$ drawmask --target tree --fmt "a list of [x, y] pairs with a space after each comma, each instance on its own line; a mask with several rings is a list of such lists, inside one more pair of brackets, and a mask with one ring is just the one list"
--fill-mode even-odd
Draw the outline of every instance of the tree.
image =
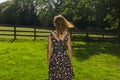
[[1, 23], [8, 24], [14, 24], [16, 20], [16, 12], [15, 14], [16, 10], [12, 2], [10, 1], [2, 3], [1, 8], [2, 6], [1, 11]]

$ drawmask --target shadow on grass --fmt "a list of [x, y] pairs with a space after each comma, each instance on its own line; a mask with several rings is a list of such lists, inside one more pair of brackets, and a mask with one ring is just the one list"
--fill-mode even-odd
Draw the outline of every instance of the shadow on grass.
[[82, 60], [80, 61], [88, 59], [90, 56], [97, 55], [98, 53], [98, 55], [102, 53], [103, 54], [108, 54], [116, 56], [119, 58], [120, 58], [120, 43], [118, 42], [114, 42], [100, 41], [88, 41], [90, 42], [86, 41], [73, 41], [72, 48], [73, 46], [73, 51], [74, 55], [73, 53], [74, 57], [75, 57], [79, 60]]

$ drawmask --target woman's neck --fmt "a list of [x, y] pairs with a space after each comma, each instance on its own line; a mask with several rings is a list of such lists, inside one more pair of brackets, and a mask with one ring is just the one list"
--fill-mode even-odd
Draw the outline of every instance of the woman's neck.
[[60, 39], [64, 37], [64, 35], [68, 32], [66, 31], [65, 31], [61, 33], [57, 30], [54, 31], [56, 36]]

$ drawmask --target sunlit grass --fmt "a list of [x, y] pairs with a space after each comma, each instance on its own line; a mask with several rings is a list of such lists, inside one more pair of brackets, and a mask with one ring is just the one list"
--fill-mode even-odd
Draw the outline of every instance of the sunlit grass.
[[[0, 80], [48, 80], [48, 75], [47, 56], [47, 41], [46, 39], [33, 41], [32, 39], [19, 39], [13, 42], [11, 39], [0, 39], [0, 43], [1, 48], [0, 49]], [[74, 41], [72, 42], [73, 54], [73, 58], [72, 62], [75, 75], [75, 78], [72, 80], [119, 80], [120, 78], [120, 45], [119, 43], [109, 42], [92, 42], [78, 41]]]
[[46, 50], [46, 42], [44, 41], [43, 40], [41, 45], [41, 41], [37, 42], [31, 42], [33, 41], [29, 42], [30, 41], [26, 42], [17, 41], [12, 43], [10, 42], [3, 42], [0, 46], [2, 46], [2, 48], [0, 50], [0, 63], [3, 65], [0, 65], [0, 80], [12, 80], [10, 79], [17, 80], [41, 80], [39, 79], [44, 80], [48, 78], [44, 76], [47, 76], [47, 67]]
[[73, 64], [76, 76], [75, 79], [75, 80], [79, 79], [77, 80], [119, 80], [120, 76], [120, 44], [116, 43], [104, 42], [73, 42], [73, 53], [74, 57], [73, 58], [73, 63], [75, 64]]
[[[17, 40], [14, 41], [14, 36], [7, 36], [1, 35], [0, 38], [0, 47], [1, 45], [0, 52], [0, 64], [1, 62], [0, 69], [0, 80], [46, 80], [48, 79], [48, 75], [47, 56], [47, 37], [37, 37], [37, 39], [36, 41], [32, 41], [34, 40], [34, 37], [24, 36], [17, 36]], [[97, 41], [99, 42], [90, 41], [88, 42], [84, 41], [80, 41], [80, 40], [77, 38], [86, 36], [86, 34], [73, 34], [72, 44], [73, 52], [73, 60], [72, 60], [75, 77], [73, 80], [119, 80], [120, 78], [120, 43], [114, 42], [105, 42]], [[51, 32], [51, 30], [37, 29], [37, 31], [46, 32], [48, 33], [37, 33], [37, 35], [41, 35], [48, 36], [49, 33], [47, 32]], [[18, 34], [25, 35], [34, 35], [34, 33], [32, 32], [18, 32], [15, 34], [20, 35]], [[28, 30], [32, 31], [35, 29], [29, 28], [23, 28], [19, 27], [21, 28], [17, 28], [17, 30], [30, 31]], [[0, 27], [0, 30], [13, 30], [13, 28], [11, 27]], [[102, 35], [92, 34], [90, 34], [90, 37], [102, 37]], [[0, 34], [14, 34], [11, 32], [0, 32]], [[110, 37], [112, 36], [106, 35], [104, 36], [106, 37]], [[77, 41], [74, 41], [74, 39], [78, 39]]]

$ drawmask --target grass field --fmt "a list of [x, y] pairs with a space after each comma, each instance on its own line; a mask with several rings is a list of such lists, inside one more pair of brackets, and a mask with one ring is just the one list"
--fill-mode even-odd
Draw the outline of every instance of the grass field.
[[[0, 39], [0, 47], [1, 45], [0, 52], [0, 80], [48, 80], [48, 75], [47, 56], [47, 40], [40, 40], [32, 41], [31, 39], [27, 40], [20, 40], [20, 39], [13, 42], [11, 39]], [[73, 52], [73, 58], [72, 62], [75, 75], [75, 78], [72, 80], [120, 80], [120, 43], [110, 42], [99, 42], [101, 41], [95, 42], [91, 41], [87, 42], [83, 41], [74, 41], [72, 42]]]
[[[37, 41], [33, 41], [34, 38], [32, 37], [21, 36], [17, 36], [17, 40], [11, 40], [15, 38], [12, 36], [7, 36], [1, 35], [0, 38], [0, 80], [48, 80], [48, 74], [47, 55], [47, 37], [37, 37]], [[79, 39], [79, 36], [84, 36], [87, 34], [74, 34], [73, 40], [72, 42], [73, 54], [73, 58], [72, 62], [75, 75], [75, 78], [72, 80], [120, 80], [120, 43], [112, 40], [113, 41], [95, 41], [88, 41], [88, 42], [83, 39]], [[33, 31], [33, 29], [31, 28], [17, 28], [17, 30], [28, 31]], [[0, 27], [0, 30], [13, 30], [13, 27]], [[28, 35], [33, 34], [35, 33], [29, 32], [17, 32], [17, 34], [23, 34]], [[0, 34], [15, 34], [12, 32], [0, 31]], [[37, 31], [41, 31], [50, 32], [50, 30], [37, 29]], [[48, 36], [48, 33], [37, 33], [37, 35], [44, 35]], [[101, 35], [91, 35], [89, 36], [96, 37], [101, 37]]]

